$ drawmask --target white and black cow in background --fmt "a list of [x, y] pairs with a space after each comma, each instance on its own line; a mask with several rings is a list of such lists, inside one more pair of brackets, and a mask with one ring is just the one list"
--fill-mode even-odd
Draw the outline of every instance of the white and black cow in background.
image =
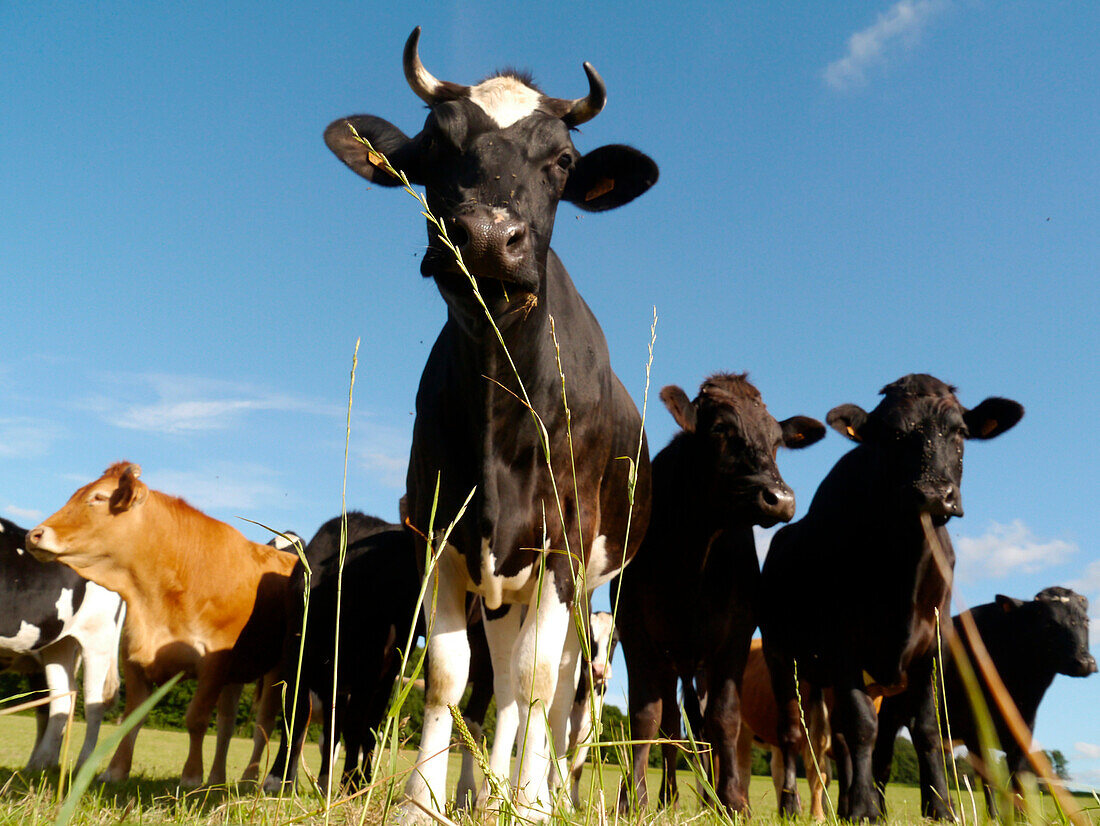
[[[580, 642], [570, 614], [574, 600], [612, 578], [634, 554], [648, 522], [650, 487], [648, 455], [636, 406], [611, 368], [604, 333], [549, 244], [560, 199], [592, 212], [619, 207], [645, 192], [658, 178], [657, 164], [636, 149], [612, 144], [583, 155], [572, 143], [569, 130], [599, 114], [607, 97], [602, 78], [586, 63], [590, 94], [574, 101], [547, 97], [526, 76], [506, 71], [471, 87], [435, 79], [418, 59], [419, 28], [406, 41], [403, 69], [412, 88], [430, 107], [423, 130], [412, 139], [381, 118], [359, 114], [333, 122], [324, 133], [327, 145], [354, 171], [380, 186], [398, 184], [355, 134], [367, 139], [414, 183], [425, 186], [428, 204], [459, 248], [504, 342], [503, 349], [468, 281], [432, 226], [420, 272], [434, 280], [447, 305], [448, 318], [432, 349], [419, 386], [407, 488], [409, 519], [422, 552], [428, 530], [442, 531], [473, 492], [469, 507], [451, 534], [430, 582], [437, 599], [428, 645], [429, 669], [424, 725], [417, 765], [406, 786], [405, 817], [424, 818], [423, 808], [443, 805], [452, 724], [448, 704], [458, 703], [465, 687], [470, 653], [466, 635], [466, 592], [482, 595], [499, 712], [491, 768], [506, 776], [513, 744], [519, 737], [520, 753], [513, 779], [519, 815], [539, 819], [548, 817], [551, 750], [564, 750], [580, 659]], [[569, 417], [563, 405], [558, 356], [568, 390]], [[542, 437], [546, 437], [554, 471], [548, 470]], [[637, 485], [630, 497], [632, 469]]]
[[0, 517], [0, 668], [30, 672], [33, 687], [48, 689], [52, 702], [36, 710], [37, 734], [27, 770], [34, 771], [58, 766], [63, 735], [73, 702], [77, 671], [83, 659], [86, 735], [76, 764], [83, 763], [94, 750], [103, 716], [114, 701], [119, 687], [118, 658], [120, 636], [126, 607], [118, 595], [80, 577], [68, 567], [40, 563], [24, 550], [27, 531]]

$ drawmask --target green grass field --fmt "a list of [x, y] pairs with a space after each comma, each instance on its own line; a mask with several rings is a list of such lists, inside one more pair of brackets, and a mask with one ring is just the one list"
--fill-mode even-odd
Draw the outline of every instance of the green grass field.
[[[299, 796], [279, 799], [259, 795], [253, 788], [179, 790], [178, 775], [186, 755], [187, 739], [185, 733], [144, 729], [137, 740], [133, 777], [128, 783], [93, 787], [79, 805], [73, 824], [239, 823], [284, 824], [378, 824], [382, 814], [377, 792], [371, 805], [364, 805], [362, 799], [336, 802], [326, 818], [322, 799], [302, 785]], [[24, 776], [19, 770], [29, 756], [34, 734], [33, 717], [19, 715], [0, 717], [0, 824], [52, 824], [58, 811], [57, 774]], [[618, 769], [605, 765], [603, 783], [609, 821], [657, 825], [724, 822], [698, 803], [693, 776], [688, 772], [679, 772], [680, 800], [672, 810], [658, 813], [653, 809], [624, 821], [615, 818], [614, 805], [619, 779]], [[894, 784], [887, 790], [891, 824], [919, 823], [919, 792], [915, 787]], [[778, 823], [770, 778], [753, 776], [750, 792], [755, 824]], [[229, 753], [229, 776], [239, 778], [251, 750], [251, 741], [235, 737]], [[562, 819], [562, 823], [604, 824], [591, 807]], [[974, 824], [973, 810], [976, 805], [979, 823], [986, 820], [980, 795], [976, 802], [965, 799], [966, 821]], [[321, 762], [316, 744], [306, 745], [307, 763], [314, 772]], [[399, 755], [400, 772], [409, 770], [415, 754], [406, 750]], [[75, 723], [71, 748], [75, 754], [83, 736], [83, 724]], [[589, 766], [585, 773], [581, 794], [589, 800], [593, 772]], [[452, 753], [449, 777], [452, 791], [458, 774], [458, 756]], [[648, 778], [651, 797], [655, 798], [660, 772], [651, 769]], [[1096, 801], [1081, 799], [1082, 806], [1092, 806], [1091, 819], [1100, 824]], [[207, 770], [213, 750], [213, 736], [208, 736], [205, 751]], [[115, 727], [105, 724], [103, 738]], [[804, 802], [808, 793], [803, 781], [801, 791]]]

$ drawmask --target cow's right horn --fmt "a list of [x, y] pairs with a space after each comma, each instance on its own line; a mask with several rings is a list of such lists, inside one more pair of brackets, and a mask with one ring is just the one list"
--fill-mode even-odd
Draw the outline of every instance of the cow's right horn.
[[430, 105], [459, 98], [468, 93], [468, 87], [450, 82], [439, 80], [424, 67], [418, 55], [418, 45], [421, 29], [418, 25], [410, 35], [404, 48], [403, 57], [403, 66], [406, 79], [416, 95]]

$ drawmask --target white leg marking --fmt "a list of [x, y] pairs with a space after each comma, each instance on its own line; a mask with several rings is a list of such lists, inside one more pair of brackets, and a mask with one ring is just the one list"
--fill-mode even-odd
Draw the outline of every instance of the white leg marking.
[[[497, 705], [497, 717], [495, 733], [490, 756], [490, 768], [494, 775], [506, 785], [509, 781], [512, 752], [519, 724], [519, 712], [516, 700], [513, 673], [513, 660], [516, 643], [519, 636], [523, 610], [521, 606], [513, 604], [502, 618], [485, 621], [485, 630], [494, 671], [494, 692]], [[479, 805], [486, 803], [491, 790], [486, 783], [482, 788], [478, 801]]]
[[[434, 589], [438, 592], [434, 619], [427, 617], [431, 631], [427, 643], [429, 662], [429, 675], [422, 733], [416, 766], [408, 779], [405, 789], [406, 796], [435, 811], [442, 811], [446, 797], [447, 760], [453, 722], [447, 705], [459, 703], [467, 682], [470, 654], [466, 631], [465, 595], [466, 591], [466, 575], [464, 559], [452, 548], [446, 548], [442, 554], [429, 582], [428, 601]], [[407, 803], [401, 815], [406, 820], [422, 821], [425, 815], [415, 804]], [[430, 602], [425, 609], [430, 611]]]
[[[520, 751], [516, 785], [519, 816], [534, 820], [545, 820], [550, 814], [550, 800], [547, 782], [551, 756], [549, 747], [553, 740], [551, 712], [558, 686], [560, 672], [576, 668], [576, 651], [580, 645], [572, 646], [572, 655], [565, 650], [567, 636], [573, 633], [569, 606], [559, 600], [552, 576], [547, 576], [522, 625], [516, 648], [514, 681], [519, 709], [519, 725], [518, 740]], [[575, 658], [567, 663], [562, 661], [569, 656]]]

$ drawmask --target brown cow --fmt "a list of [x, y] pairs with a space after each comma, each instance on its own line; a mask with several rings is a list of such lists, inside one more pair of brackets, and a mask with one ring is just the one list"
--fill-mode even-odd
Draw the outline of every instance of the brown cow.
[[[235, 529], [196, 510], [182, 500], [150, 489], [139, 480], [140, 466], [121, 461], [108, 468], [103, 477], [77, 490], [63, 508], [28, 533], [27, 548], [37, 559], [61, 561], [86, 578], [120, 594], [127, 603], [123, 667], [126, 684], [126, 718], [151, 694], [151, 687], [181, 672], [199, 681], [185, 718], [191, 744], [180, 780], [183, 786], [197, 786], [202, 781], [202, 741], [216, 703], [219, 711], [219, 745], [208, 781], [213, 784], [225, 781], [225, 752], [240, 685], [277, 670], [285, 626], [284, 605], [286, 586], [296, 557], [248, 540]], [[119, 781], [129, 776], [138, 725], [121, 743], [102, 779]], [[274, 713], [274, 703], [272, 708], [261, 710], [261, 718]], [[250, 765], [246, 778], [256, 770]]]
[[[762, 640], [758, 638], [752, 641], [743, 679], [741, 698], [741, 727], [737, 744], [739, 772], [743, 785], [743, 792], [747, 797], [752, 757], [752, 747], [754, 740], [770, 747], [772, 755], [771, 763], [772, 777], [778, 799], [782, 792], [783, 770], [782, 756], [777, 737], [778, 711], [762, 647]], [[800, 747], [810, 789], [812, 817], [817, 820], [825, 820], [823, 803], [824, 791], [829, 779], [828, 757], [831, 753], [831, 739], [829, 721], [833, 701], [832, 690], [826, 689], [823, 693], [824, 703], [807, 703], [810, 687], [804, 683], [800, 687], [805, 718]], [[882, 695], [873, 697], [875, 712], [879, 711], [883, 701]], [[806, 743], [805, 733], [807, 728], [811, 737]]]

